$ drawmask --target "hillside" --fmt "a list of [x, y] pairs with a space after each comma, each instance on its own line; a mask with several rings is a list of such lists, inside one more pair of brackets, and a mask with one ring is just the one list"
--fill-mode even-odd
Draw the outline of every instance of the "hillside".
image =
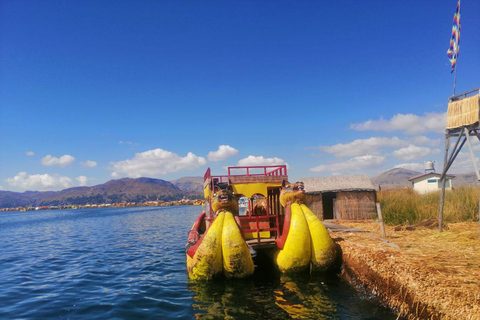
[[382, 189], [387, 189], [403, 187], [411, 187], [411, 182], [407, 180], [418, 175], [423, 174], [420, 172], [406, 169], [402, 168], [394, 168], [387, 171], [381, 173], [369, 179], [376, 187], [381, 186]]
[[203, 194], [203, 184], [204, 182], [203, 177], [184, 177], [177, 180], [174, 180], [170, 182], [181, 190], [194, 193]]
[[[412, 185], [409, 179], [415, 176], [423, 174], [422, 172], [414, 171], [402, 168], [394, 168], [379, 174], [369, 179], [376, 187], [381, 186], [382, 189], [388, 189], [406, 187], [411, 187]], [[453, 180], [453, 186], [456, 187], [467, 185], [478, 186], [478, 182], [475, 173], [457, 174], [448, 172], [456, 177]]]
[[466, 185], [475, 186], [479, 186], [479, 183], [476, 176], [474, 172], [471, 173], [463, 174], [452, 174], [456, 176], [455, 177], [453, 180], [453, 186], [459, 186]]
[[170, 182], [158, 179], [146, 178], [122, 178], [124, 179], [111, 180], [103, 184], [90, 187], [76, 187], [54, 192], [37, 192], [27, 191], [22, 193], [7, 191], [0, 191], [0, 208], [23, 206], [34, 206], [77, 205], [128, 202], [140, 202], [152, 200], [161, 200], [166, 201], [179, 200], [185, 197], [192, 196], [189, 192], [181, 190]]

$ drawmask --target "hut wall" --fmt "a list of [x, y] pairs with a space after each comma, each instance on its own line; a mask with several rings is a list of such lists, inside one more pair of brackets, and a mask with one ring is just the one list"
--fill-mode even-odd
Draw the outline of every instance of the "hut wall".
[[323, 211], [322, 194], [316, 195], [314, 195], [306, 194], [305, 203], [306, 206], [310, 208], [315, 215], [321, 220], [324, 220], [323, 215]]
[[338, 215], [337, 219], [348, 220], [355, 220], [374, 219], [376, 210], [375, 207], [375, 200], [376, 192], [337, 192], [336, 203]]

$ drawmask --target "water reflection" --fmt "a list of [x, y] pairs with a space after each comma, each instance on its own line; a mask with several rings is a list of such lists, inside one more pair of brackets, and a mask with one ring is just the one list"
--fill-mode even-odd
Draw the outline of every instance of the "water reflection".
[[196, 319], [373, 319], [396, 319], [395, 315], [382, 307], [365, 299], [353, 290], [349, 285], [334, 274], [314, 274], [282, 275], [271, 271], [256, 271], [254, 277], [246, 280], [230, 280], [226, 279], [206, 282], [189, 281], [188, 289], [193, 292], [193, 312]]
[[253, 307], [247, 301], [251, 300], [251, 297], [255, 290], [255, 286], [252, 279], [244, 281], [226, 280], [222, 280], [206, 282], [190, 282], [189, 289], [194, 292], [194, 298], [195, 303], [192, 304], [197, 319], [217, 319], [247, 317], [253, 317], [256, 312], [249, 307]]
[[335, 304], [327, 294], [328, 288], [322, 278], [312, 278], [306, 279], [304, 275], [290, 276], [282, 275], [280, 279], [280, 285], [278, 289], [274, 291], [276, 301], [276, 305], [286, 311], [291, 318], [296, 319], [305, 318], [328, 319], [333, 315], [337, 313], [337, 308]]
[[[190, 281], [189, 288], [194, 294], [193, 298], [195, 302], [192, 305], [197, 319], [229, 319], [246, 318], [269, 319], [298, 319], [302, 318], [329, 319], [338, 315], [338, 310], [336, 305], [328, 294], [330, 284], [326, 284], [323, 277], [311, 277], [307, 274], [290, 276], [276, 274], [266, 278], [264, 274], [260, 275], [256, 274], [253, 278], [245, 280], [221, 280], [205, 282]], [[336, 278], [336, 274], [330, 276]]]

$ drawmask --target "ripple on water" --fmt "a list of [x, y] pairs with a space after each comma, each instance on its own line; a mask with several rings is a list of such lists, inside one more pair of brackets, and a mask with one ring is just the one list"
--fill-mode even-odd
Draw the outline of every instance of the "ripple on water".
[[342, 319], [395, 319], [394, 315], [364, 300], [339, 280], [321, 282], [307, 277], [290, 278], [273, 274], [269, 271], [256, 274], [254, 278], [241, 281], [223, 280], [199, 283], [189, 282], [185, 267], [184, 245], [188, 231], [202, 208], [194, 206], [180, 207], [141, 208], [118, 208], [42, 211], [22, 213], [0, 213], [0, 318], [50, 319], [54, 318], [141, 319], [188, 319], [192, 318], [219, 319], [231, 318], [262, 319], [289, 319], [301, 313], [313, 318]]

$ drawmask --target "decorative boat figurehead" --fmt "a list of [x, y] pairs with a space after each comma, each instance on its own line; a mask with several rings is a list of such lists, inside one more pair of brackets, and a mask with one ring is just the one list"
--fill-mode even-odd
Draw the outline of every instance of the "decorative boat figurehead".
[[221, 187], [217, 186], [215, 188], [212, 201], [212, 209], [216, 216], [221, 211], [228, 211], [234, 214], [238, 215], [239, 208], [238, 199], [235, 195], [233, 191], [233, 187], [229, 184], [226, 188], [222, 189]]
[[305, 196], [304, 183], [298, 181], [295, 183], [291, 183], [286, 180], [284, 180], [282, 184], [282, 188], [280, 192], [280, 202], [283, 207], [285, 207], [295, 202], [299, 202], [303, 203], [305, 200]]

